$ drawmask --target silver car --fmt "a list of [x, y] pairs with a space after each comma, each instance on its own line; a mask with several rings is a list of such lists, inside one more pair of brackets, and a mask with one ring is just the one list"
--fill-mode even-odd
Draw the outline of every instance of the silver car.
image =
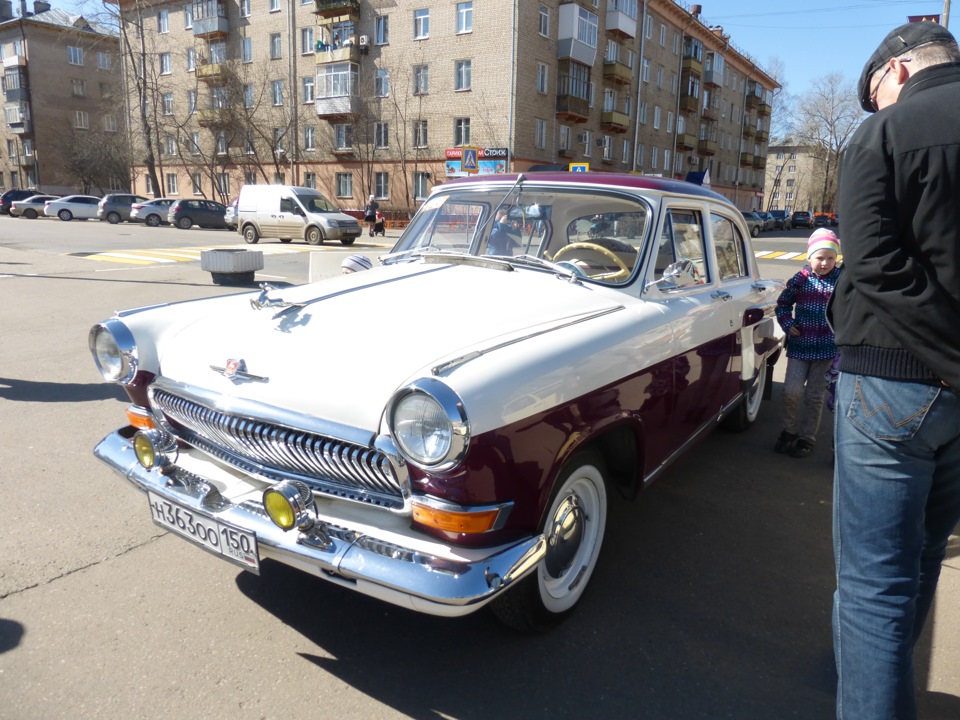
[[142, 222], [151, 227], [156, 227], [162, 224], [168, 224], [167, 219], [167, 215], [169, 208], [175, 200], [171, 198], [158, 198], [140, 203], [135, 203], [131, 206], [130, 217], [130, 222]]
[[10, 215], [16, 217], [23, 217], [29, 219], [34, 219], [44, 212], [45, 202], [58, 199], [61, 196], [52, 195], [38, 194], [22, 200], [15, 201], [11, 204]]

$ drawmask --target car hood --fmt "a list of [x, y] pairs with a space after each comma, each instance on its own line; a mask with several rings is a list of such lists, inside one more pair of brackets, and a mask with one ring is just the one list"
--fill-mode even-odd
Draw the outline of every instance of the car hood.
[[[417, 263], [376, 269], [302, 286], [270, 291], [259, 310], [250, 305], [258, 296], [242, 295], [190, 304], [188, 311], [194, 318], [157, 348], [160, 370], [163, 377], [217, 393], [228, 406], [230, 397], [243, 398], [376, 433], [385, 403], [399, 387], [443, 364], [456, 368], [458, 362], [478, 350], [490, 350], [618, 307], [620, 296], [615, 290], [568, 282], [551, 273], [530, 270], [504, 271], [460, 265], [429, 265]], [[260, 379], [226, 378], [219, 369], [241, 359], [247, 373]], [[210, 302], [209, 312], [203, 313], [204, 302]], [[279, 301], [298, 305], [267, 305]]]

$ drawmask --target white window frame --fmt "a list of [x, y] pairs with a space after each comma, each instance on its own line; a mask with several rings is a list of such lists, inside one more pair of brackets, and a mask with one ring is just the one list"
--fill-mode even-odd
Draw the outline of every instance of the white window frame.
[[74, 127], [78, 129], [89, 129], [89, 115], [87, 111], [75, 110]]
[[549, 67], [546, 63], [538, 62], [536, 85], [537, 92], [540, 94], [548, 94], [549, 90]]
[[458, 2], [456, 9], [456, 21], [457, 25], [456, 34], [467, 34], [473, 32], [473, 1]]
[[550, 8], [540, 4], [539, 9], [539, 22], [538, 31], [541, 36], [549, 38], [550, 34]]
[[455, 69], [454, 88], [455, 92], [464, 92], [472, 90], [472, 60], [459, 60], [455, 61]]
[[418, 40], [429, 39], [429, 33], [430, 12], [429, 8], [419, 8], [414, 10], [414, 22], [413, 39]]
[[389, 200], [389, 172], [376, 172], [374, 179], [374, 193], [377, 200]]
[[378, 15], [375, 19], [375, 30], [374, 41], [376, 45], [385, 45], [389, 44], [389, 15]]

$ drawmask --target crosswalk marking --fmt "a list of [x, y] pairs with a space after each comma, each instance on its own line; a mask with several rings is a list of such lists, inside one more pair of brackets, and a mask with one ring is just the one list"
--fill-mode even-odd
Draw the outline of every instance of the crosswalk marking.
[[[66, 253], [71, 256], [108, 262], [144, 265], [160, 263], [193, 262], [201, 260], [201, 251], [215, 249], [236, 249], [236, 246], [205, 246], [201, 247], [127, 249], [114, 251]], [[319, 246], [300, 245], [282, 246], [265, 245], [252, 248], [260, 251], [267, 255], [280, 255], [310, 252], [320, 250]], [[327, 250], [348, 250], [349, 246], [331, 245]], [[389, 246], [376, 244], [377, 249]]]

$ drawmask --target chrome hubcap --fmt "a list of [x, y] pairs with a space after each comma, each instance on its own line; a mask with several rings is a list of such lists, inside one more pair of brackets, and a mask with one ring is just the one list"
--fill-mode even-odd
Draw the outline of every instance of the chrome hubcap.
[[544, 561], [544, 568], [551, 577], [558, 578], [572, 566], [583, 541], [586, 516], [579, 498], [573, 494], [569, 494], [558, 506], [550, 525], [547, 535], [547, 546]]

